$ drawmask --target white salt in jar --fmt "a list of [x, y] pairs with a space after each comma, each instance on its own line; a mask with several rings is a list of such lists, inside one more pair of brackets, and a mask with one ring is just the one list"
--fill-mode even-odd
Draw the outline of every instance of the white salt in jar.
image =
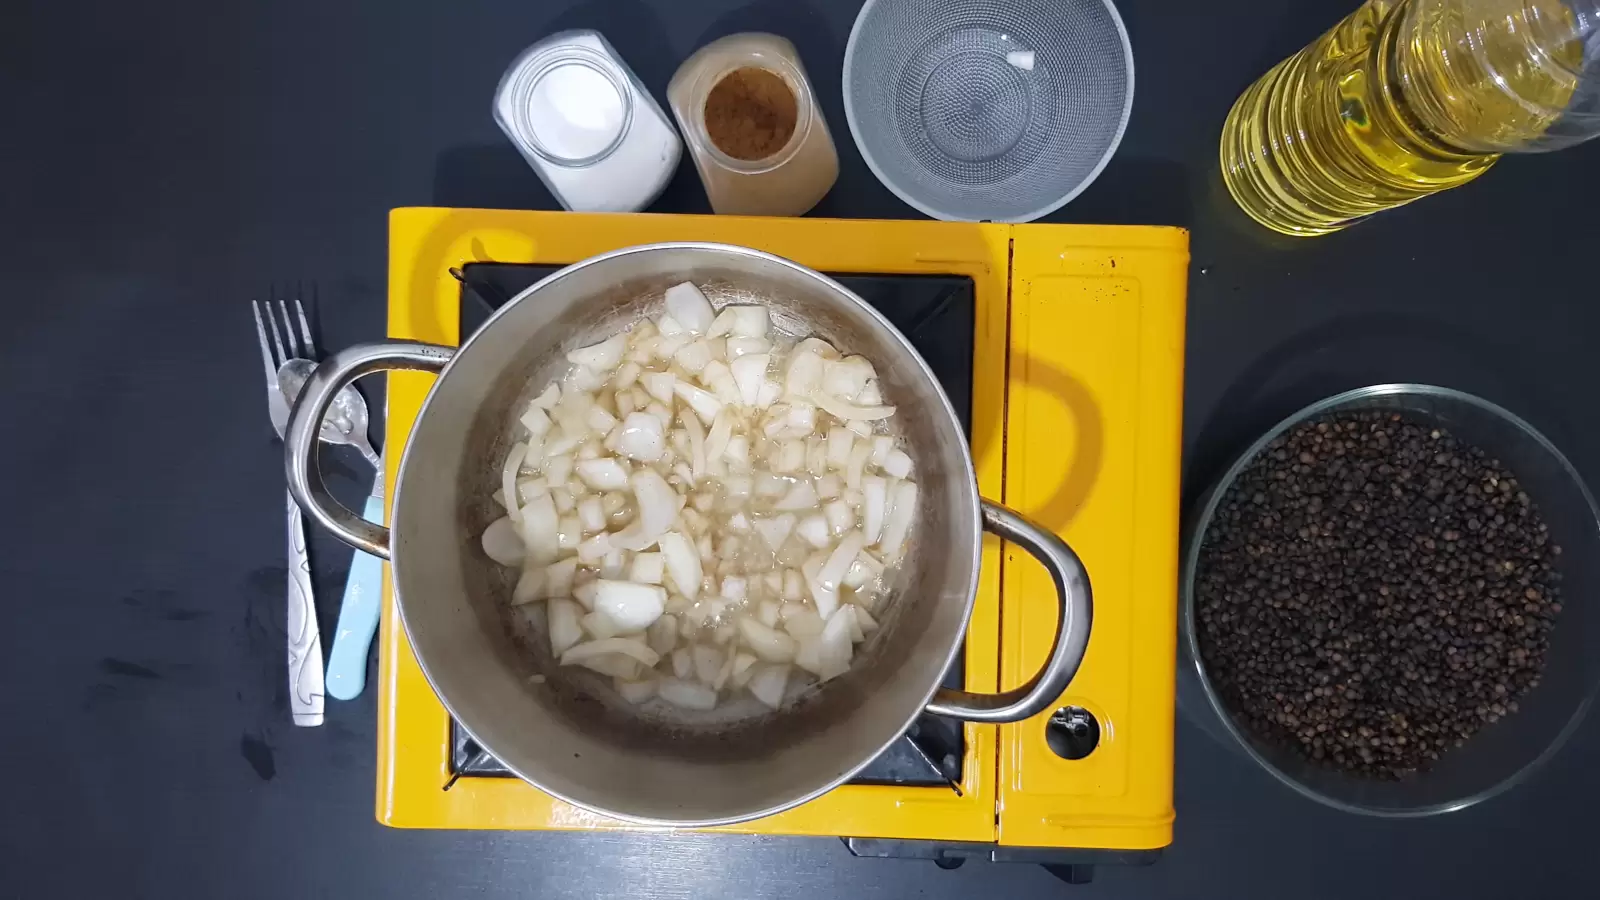
[[592, 30], [574, 30], [553, 34], [525, 50], [503, 75], [494, 100], [494, 119], [559, 202], [569, 210], [599, 212], [637, 212], [655, 199], [672, 177], [681, 156], [681, 141], [667, 118], [646, 89], [603, 36]]

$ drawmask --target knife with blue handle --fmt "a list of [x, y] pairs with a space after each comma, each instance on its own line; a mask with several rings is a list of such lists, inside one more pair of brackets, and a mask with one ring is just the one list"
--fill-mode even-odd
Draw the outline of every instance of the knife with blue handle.
[[[345, 587], [326, 675], [325, 689], [328, 695], [340, 700], [356, 699], [364, 689], [370, 646], [379, 622], [381, 603], [382, 560], [358, 550], [353, 558]], [[384, 520], [384, 471], [380, 468], [376, 474], [374, 486], [364, 508], [363, 517], [380, 525]]]

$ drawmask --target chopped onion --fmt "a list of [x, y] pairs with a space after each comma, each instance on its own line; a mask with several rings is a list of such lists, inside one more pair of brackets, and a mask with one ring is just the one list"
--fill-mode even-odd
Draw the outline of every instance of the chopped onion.
[[497, 563], [508, 566], [521, 565], [526, 555], [526, 548], [514, 525], [508, 517], [501, 517], [492, 522], [484, 531], [481, 541], [485, 553]]
[[841, 535], [856, 524], [856, 518], [854, 510], [847, 504], [840, 500], [834, 500], [824, 505], [824, 512], [831, 535]]
[[690, 649], [695, 675], [705, 685], [713, 685], [726, 660], [725, 656], [718, 648], [702, 645], [696, 645]]
[[881, 476], [872, 475], [861, 477], [861, 488], [864, 498], [863, 523], [864, 536], [868, 544], [876, 544], [880, 538], [886, 517], [887, 505], [887, 483]]
[[715, 312], [701, 291], [693, 283], [685, 282], [673, 286], [667, 289], [664, 300], [667, 313], [687, 330], [699, 334], [706, 333], [714, 321]]
[[613, 536], [612, 543], [619, 548], [633, 551], [649, 549], [673, 525], [679, 510], [678, 495], [666, 481], [653, 470], [645, 469], [633, 474], [629, 480], [634, 490], [637, 517], [633, 523]]
[[545, 568], [545, 596], [549, 598], [563, 597], [571, 593], [573, 589], [578, 561], [575, 557], [571, 557], [551, 564]]
[[854, 611], [854, 617], [863, 634], [869, 634], [879, 629], [879, 623], [863, 608], [858, 605], [853, 607]]
[[627, 471], [617, 460], [610, 458], [599, 458], [579, 461], [574, 466], [577, 475], [590, 489], [598, 491], [616, 490], [627, 486], [630, 480]]
[[765, 338], [771, 322], [768, 307], [757, 305], [732, 306], [736, 316], [732, 334], [742, 338], [753, 339]]
[[820, 635], [825, 623], [819, 614], [814, 610], [796, 603], [786, 603], [784, 612], [783, 623], [784, 630], [797, 640], [802, 640]]
[[548, 627], [553, 655], [559, 658], [570, 648], [579, 642], [583, 635], [580, 623], [581, 609], [575, 601], [556, 599], [548, 603]]
[[733, 306], [724, 307], [722, 311], [716, 314], [707, 332], [708, 336], [713, 338], [727, 335], [731, 332], [736, 317]]
[[792, 569], [787, 569], [783, 575], [783, 588], [782, 593], [785, 600], [790, 601], [800, 601], [804, 595], [804, 586], [801, 574]]
[[699, 375], [712, 360], [710, 348], [704, 340], [694, 340], [681, 347], [672, 357], [674, 362], [690, 375]]
[[626, 390], [635, 384], [642, 373], [642, 368], [638, 363], [630, 362], [620, 366], [612, 383], [617, 392], [617, 402], [620, 406]]
[[844, 535], [837, 546], [832, 551], [817, 577], [818, 582], [826, 589], [836, 591], [842, 586], [843, 580], [850, 567], [864, 548], [864, 539], [859, 531], [851, 531]]
[[628, 702], [635, 705], [645, 703], [656, 695], [658, 685], [656, 678], [649, 678], [639, 681], [635, 681], [619, 679], [615, 680], [615, 687], [619, 695]]
[[567, 359], [574, 364], [596, 371], [605, 371], [616, 367], [621, 361], [627, 346], [627, 333], [620, 333], [600, 343], [568, 352]]
[[798, 397], [810, 397], [821, 383], [824, 367], [824, 361], [818, 354], [802, 352], [797, 348], [791, 356], [785, 378], [785, 388], [788, 394]]
[[787, 513], [767, 518], [757, 518], [754, 522], [755, 529], [763, 538], [769, 547], [775, 552], [782, 547], [795, 525], [795, 515]]
[[665, 450], [665, 437], [663, 423], [653, 415], [636, 412], [628, 415], [621, 425], [621, 431], [616, 450], [620, 455], [643, 462], [654, 462], [660, 460]]
[[530, 502], [548, 493], [550, 488], [547, 480], [543, 478], [528, 478], [517, 481], [517, 493], [520, 500], [525, 504]]
[[660, 698], [676, 706], [691, 710], [708, 711], [715, 708], [717, 701], [717, 692], [707, 685], [690, 682], [677, 678], [662, 678], [657, 691]]
[[[617, 418], [603, 407], [597, 405], [590, 408], [586, 418], [590, 430], [597, 435], [605, 435], [617, 425]], [[593, 445], [586, 445], [587, 448]]]
[[670, 372], [649, 372], [640, 377], [647, 393], [653, 398], [663, 404], [671, 404], [675, 395], [675, 391], [677, 380], [676, 375]]
[[796, 354], [806, 353], [815, 355], [825, 360], [834, 359], [839, 355], [833, 345], [824, 340], [814, 337], [808, 337], [797, 344], [794, 349]]
[[777, 381], [768, 377], [762, 384], [755, 404], [757, 408], [766, 409], [774, 405], [782, 395], [783, 385]]
[[708, 363], [700, 375], [700, 380], [709, 387], [717, 398], [725, 404], [741, 404], [741, 394], [737, 383], [733, 377], [729, 366], [720, 361], [714, 360]]
[[792, 636], [781, 632], [751, 617], [745, 616], [739, 619], [739, 629], [744, 642], [752, 652], [765, 661], [786, 663], [793, 661], [796, 650], [796, 643]]
[[855, 398], [876, 373], [870, 363], [860, 356], [849, 356], [842, 360], [827, 362], [824, 367], [821, 388], [823, 392], [847, 399]]
[[647, 641], [650, 647], [658, 653], [665, 656], [671, 653], [677, 644], [679, 630], [678, 625], [678, 619], [672, 615], [663, 615], [650, 625], [647, 632]]
[[802, 518], [799, 522], [796, 530], [800, 537], [816, 549], [823, 549], [829, 547], [832, 542], [832, 537], [827, 520], [823, 514], [813, 514]]
[[834, 426], [827, 432], [827, 461], [829, 466], [836, 469], [843, 470], [847, 468], [855, 436], [847, 429], [841, 426]]
[[524, 414], [519, 421], [527, 428], [531, 435], [537, 437], [543, 436], [551, 428], [551, 421], [548, 414], [543, 408], [532, 406]]
[[611, 535], [607, 533], [599, 533], [582, 541], [576, 546], [577, 556], [580, 563], [591, 566], [597, 566], [601, 564], [605, 557], [615, 549], [611, 543]]
[[729, 367], [740, 396], [740, 402], [747, 406], [756, 406], [760, 397], [761, 389], [766, 379], [766, 372], [770, 363], [770, 355], [765, 353], [742, 355], [735, 359]]
[[659, 552], [642, 552], [634, 554], [629, 575], [630, 581], [648, 584], [660, 585], [664, 580], [665, 564], [663, 555]]
[[586, 533], [600, 532], [605, 530], [606, 519], [600, 497], [595, 495], [587, 495], [576, 504], [580, 523]]
[[749, 354], [767, 354], [771, 348], [771, 343], [763, 338], [733, 336], [728, 338], [725, 344], [727, 359], [731, 362]]
[[580, 621], [585, 631], [597, 639], [606, 639], [614, 637], [622, 633], [622, 629], [604, 613], [598, 610], [593, 610], [584, 616]]
[[910, 458], [904, 451], [896, 449], [889, 453], [883, 465], [884, 472], [893, 477], [903, 479], [908, 477], [912, 470], [912, 462]]
[[754, 667], [748, 680], [747, 687], [751, 694], [768, 707], [775, 709], [781, 705], [785, 696], [790, 669], [788, 665], [771, 664]]
[[668, 532], [660, 537], [659, 543], [664, 559], [667, 575], [680, 594], [691, 600], [698, 596], [701, 586], [701, 565], [699, 556], [691, 543], [682, 534], [675, 532]]
[[725, 411], [720, 411], [712, 420], [710, 430], [705, 443], [705, 451], [708, 462], [719, 459], [723, 454], [730, 439], [733, 423], [733, 417]]
[[891, 563], [897, 560], [908, 534], [916, 506], [917, 486], [914, 482], [904, 481], [895, 487], [891, 501], [891, 508], [879, 546], [883, 557]]
[[706, 475], [705, 436], [704, 428], [697, 415], [691, 412], [687, 412], [678, 416], [690, 446], [690, 456], [692, 480], [696, 483]]
[[521, 605], [536, 601], [544, 598], [544, 589], [546, 581], [546, 569], [534, 566], [529, 566], [523, 570], [513, 591], [512, 600], [512, 605]]
[[732, 655], [730, 681], [735, 687], [744, 687], [750, 679], [752, 669], [759, 660], [752, 654], [740, 651]]
[[[727, 684], [732, 674], [737, 658], [736, 653], [730, 650], [724, 654], [725, 660], [711, 683], [711, 687], [716, 691], [721, 691], [725, 684]], [[717, 639], [721, 644], [732, 638], [731, 632], [726, 632], [727, 625], [717, 631]]]
[[515, 491], [516, 478], [526, 454], [527, 444], [523, 442], [516, 442], [511, 448], [503, 464], [501, 474], [501, 489], [509, 517], [514, 524], [520, 520], [519, 508]]
[[871, 442], [871, 455], [870, 460], [872, 464], [881, 468], [886, 464], [890, 453], [894, 451], [894, 439], [886, 435], [874, 436]]
[[609, 654], [620, 654], [632, 657], [645, 666], [652, 667], [659, 661], [659, 655], [636, 639], [612, 637], [575, 645], [563, 652], [560, 658], [561, 664], [566, 665], [592, 658]]
[[560, 390], [558, 384], [552, 383], [542, 392], [530, 402], [530, 408], [539, 408], [545, 410], [554, 409], [560, 398]]
[[595, 608], [613, 621], [623, 633], [642, 631], [662, 615], [666, 599], [666, 591], [658, 585], [625, 581], [599, 580], [596, 584]]
[[870, 453], [870, 448], [866, 442], [859, 442], [853, 447], [846, 471], [846, 485], [848, 489], [859, 490], [864, 472]]
[[547, 565], [555, 560], [559, 552], [559, 519], [552, 491], [531, 499], [522, 510], [522, 537], [526, 544], [527, 560], [536, 565]]
[[711, 423], [724, 406], [723, 402], [710, 392], [685, 382], [680, 382], [675, 385], [674, 390], [677, 395], [687, 402], [697, 415], [707, 424]]
[[775, 505], [776, 509], [781, 511], [809, 509], [814, 508], [818, 501], [817, 494], [810, 480], [801, 480], [795, 482]]
[[[659, 698], [692, 709], [713, 709], [721, 691], [747, 689], [768, 707], [783, 704], [794, 664], [826, 681], [848, 670], [853, 650], [879, 624], [870, 614], [893, 583], [885, 568], [905, 555], [917, 499], [909, 450], [875, 425], [896, 411], [883, 403], [877, 372], [865, 357], [841, 354], [826, 340], [805, 336], [790, 349], [773, 349], [769, 308], [760, 305], [712, 307], [698, 288], [685, 282], [668, 290], [665, 313], [567, 355], [572, 367], [523, 408], [494, 498], [508, 513], [482, 535], [486, 555], [522, 569], [509, 599], [546, 623], [556, 658], [615, 678], [616, 692], [631, 704]], [[543, 614], [528, 605], [548, 600]]]
[[871, 421], [889, 418], [894, 415], [896, 407], [890, 406], [860, 406], [826, 392], [818, 392], [812, 395], [817, 405], [832, 415], [844, 420], [864, 420]]

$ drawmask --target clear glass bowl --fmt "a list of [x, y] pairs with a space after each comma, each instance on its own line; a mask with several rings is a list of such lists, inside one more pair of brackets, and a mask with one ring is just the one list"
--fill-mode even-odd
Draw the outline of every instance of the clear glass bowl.
[[[1254, 443], [1203, 498], [1183, 556], [1180, 607], [1179, 707], [1214, 737], [1246, 754], [1291, 788], [1326, 805], [1349, 812], [1388, 817], [1416, 817], [1458, 810], [1492, 797], [1520, 782], [1559, 749], [1580, 723], [1600, 682], [1600, 610], [1588, 607], [1600, 589], [1600, 511], [1583, 481], [1564, 455], [1528, 423], [1495, 404], [1461, 392], [1429, 385], [1389, 384], [1358, 389], [1320, 401], [1285, 419]], [[1309, 762], [1287, 748], [1260, 741], [1234, 719], [1210, 681], [1199, 648], [1194, 607], [1194, 585], [1203, 540], [1220, 503], [1244, 468], [1276, 437], [1302, 423], [1329, 413], [1392, 409], [1434, 423], [1506, 464], [1532, 498], [1561, 551], [1558, 567], [1562, 577], [1562, 610], [1556, 620], [1540, 684], [1519, 701], [1520, 710], [1483, 729], [1462, 746], [1450, 750], [1432, 767], [1405, 780], [1387, 781], [1355, 777]]]
[[1111, 0], [1057, 0], [1041, 3], [1018, 0], [868, 0], [856, 19], [844, 53], [843, 86], [846, 116], [852, 136], [874, 174], [905, 202], [936, 219], [1028, 221], [1052, 212], [1076, 196], [1098, 176], [1118, 146], [1130, 115], [1134, 84], [1132, 53], [1126, 30]]

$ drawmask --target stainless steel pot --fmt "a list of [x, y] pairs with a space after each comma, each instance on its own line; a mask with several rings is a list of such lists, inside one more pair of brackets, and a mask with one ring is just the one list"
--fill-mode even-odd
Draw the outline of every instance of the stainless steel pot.
[[[505, 304], [460, 350], [406, 341], [361, 345], [336, 354], [316, 369], [292, 413], [285, 440], [289, 491], [312, 518], [351, 545], [391, 560], [399, 611], [417, 660], [446, 708], [480, 745], [531, 785], [580, 807], [617, 818], [658, 825], [705, 826], [758, 818], [798, 805], [846, 781], [893, 742], [922, 711], [987, 723], [1017, 721], [1045, 710], [1064, 691], [1081, 662], [1091, 627], [1090, 581], [1075, 554], [1061, 539], [1003, 507], [979, 499], [968, 445], [947, 396], [906, 338], [856, 295], [822, 274], [757, 250], [714, 244], [662, 244], [619, 250], [567, 267]], [[545, 642], [510, 628], [506, 602], [514, 575], [483, 556], [477, 536], [500, 512], [492, 501], [513, 421], [533, 392], [566, 367], [562, 352], [653, 311], [666, 287], [687, 279], [703, 286], [712, 297], [758, 298], [771, 306], [775, 323], [802, 328], [873, 361], [918, 475], [924, 504], [879, 633], [861, 650], [851, 671], [777, 713], [733, 722], [644, 717], [615, 698], [606, 681], [582, 669], [556, 667]], [[1045, 564], [1056, 584], [1061, 624], [1046, 666], [1024, 685], [995, 695], [940, 689], [939, 685], [963, 640], [976, 590], [983, 528], [1017, 544]], [[363, 375], [388, 369], [417, 369], [440, 373], [404, 448], [389, 529], [365, 521], [333, 500], [316, 472], [317, 428], [338, 388]]]

